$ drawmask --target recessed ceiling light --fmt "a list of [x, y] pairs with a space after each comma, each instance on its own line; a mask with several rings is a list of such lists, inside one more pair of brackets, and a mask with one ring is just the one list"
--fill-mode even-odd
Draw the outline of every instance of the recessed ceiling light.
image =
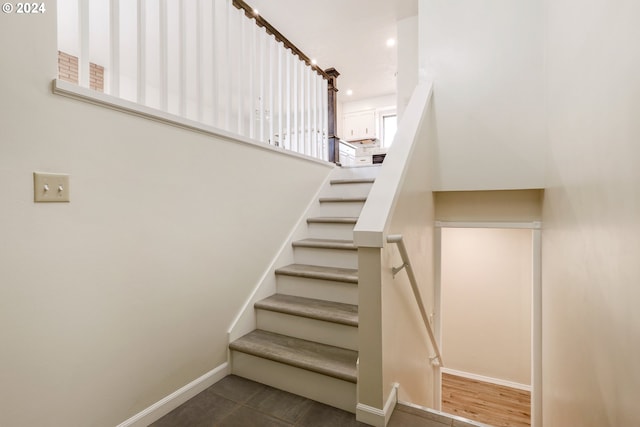
[[256, 8], [253, 9], [253, 14], [257, 16], [258, 14], [259, 16], [259, 10]]
[[386, 42], [387, 47], [391, 47], [395, 46], [396, 42], [396, 40], [392, 38], [389, 38]]
[[313, 65], [317, 65], [317, 61], [314, 57], [314, 59], [311, 59], [311, 64]]
[[349, 89], [346, 91], [346, 95], [349, 96], [353, 95], [353, 90]]

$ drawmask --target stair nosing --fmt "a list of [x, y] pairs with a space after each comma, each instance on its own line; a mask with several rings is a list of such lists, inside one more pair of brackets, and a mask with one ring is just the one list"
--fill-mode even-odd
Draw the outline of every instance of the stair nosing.
[[357, 250], [357, 247], [354, 245], [353, 240], [327, 239], [322, 239], [306, 238], [308, 239], [303, 239], [292, 242], [292, 247], [308, 248], [327, 249], [350, 250]]
[[[257, 329], [229, 344], [230, 349], [248, 354], [254, 356], [281, 363], [291, 366], [353, 383], [357, 382], [355, 361], [357, 358], [357, 352], [355, 351], [287, 336]], [[323, 368], [319, 363], [314, 363], [314, 360], [305, 360], [299, 356], [310, 343], [330, 353], [342, 353], [342, 356], [347, 356], [354, 357], [353, 367], [349, 366], [346, 373], [346, 369], [338, 370], [327, 368]], [[283, 341], [283, 338], [296, 344], [296, 347], [286, 347], [285, 355], [278, 355], [273, 349], [281, 344], [275, 340]], [[271, 351], [260, 351], [260, 345], [256, 343], [250, 343], [251, 337], [259, 336], [262, 339], [269, 339], [268, 344], [263, 346], [263, 349], [271, 345]], [[337, 361], [336, 364], [345, 366], [343, 361]], [[317, 362], [321, 359], [315, 357], [310, 357], [309, 359], [313, 359]]]
[[352, 178], [350, 179], [335, 179], [330, 181], [331, 186], [332, 185], [351, 184], [370, 184], [374, 183], [375, 179], [376, 178]]
[[356, 224], [358, 219], [357, 217], [311, 217], [306, 219], [308, 224], [312, 223], [333, 224]]
[[[274, 270], [276, 275], [283, 275], [295, 277], [300, 277], [321, 280], [328, 280], [340, 282], [358, 284], [358, 274], [357, 269], [351, 269], [328, 267], [304, 264], [291, 264]], [[336, 273], [327, 270], [343, 270], [343, 273]], [[312, 267], [309, 269], [305, 269], [305, 267]]]
[[323, 198], [319, 198], [319, 202], [322, 203], [362, 203], [366, 202], [367, 198], [365, 197], [321, 197]]
[[[276, 294], [255, 303], [254, 307], [258, 309], [323, 321], [353, 327], [358, 327], [358, 321], [357, 306], [352, 304], [341, 303], [309, 298], [280, 294]], [[316, 310], [304, 310], [304, 307], [312, 307]], [[356, 310], [355, 315], [350, 309], [355, 307]]]

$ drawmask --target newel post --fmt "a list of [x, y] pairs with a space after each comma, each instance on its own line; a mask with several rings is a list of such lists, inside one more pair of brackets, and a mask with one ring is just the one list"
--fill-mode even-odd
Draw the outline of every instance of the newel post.
[[341, 74], [334, 68], [330, 68], [324, 71], [330, 77], [328, 81], [328, 130], [329, 162], [339, 163], [339, 139], [336, 135], [337, 129], [337, 94], [338, 90], [337, 85], [337, 77]]

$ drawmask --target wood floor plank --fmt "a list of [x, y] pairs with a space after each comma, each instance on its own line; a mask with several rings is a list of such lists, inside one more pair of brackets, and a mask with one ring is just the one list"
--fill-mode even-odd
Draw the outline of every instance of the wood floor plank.
[[529, 392], [512, 388], [465, 378], [449, 374], [442, 374], [442, 408], [444, 412], [463, 417], [497, 427], [530, 427], [531, 398]]

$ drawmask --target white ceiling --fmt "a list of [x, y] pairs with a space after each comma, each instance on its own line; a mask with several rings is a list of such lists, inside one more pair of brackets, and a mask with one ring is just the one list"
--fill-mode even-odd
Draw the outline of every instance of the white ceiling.
[[[346, 102], [396, 93], [397, 47], [390, 48], [385, 45], [388, 38], [397, 38], [397, 21], [418, 14], [418, 0], [244, 0], [251, 6], [258, 9], [261, 16], [268, 21], [309, 57], [317, 60], [319, 66], [324, 69], [334, 67], [340, 74], [338, 81], [338, 102]], [[348, 97], [345, 92], [349, 89], [353, 90], [353, 95]]]

